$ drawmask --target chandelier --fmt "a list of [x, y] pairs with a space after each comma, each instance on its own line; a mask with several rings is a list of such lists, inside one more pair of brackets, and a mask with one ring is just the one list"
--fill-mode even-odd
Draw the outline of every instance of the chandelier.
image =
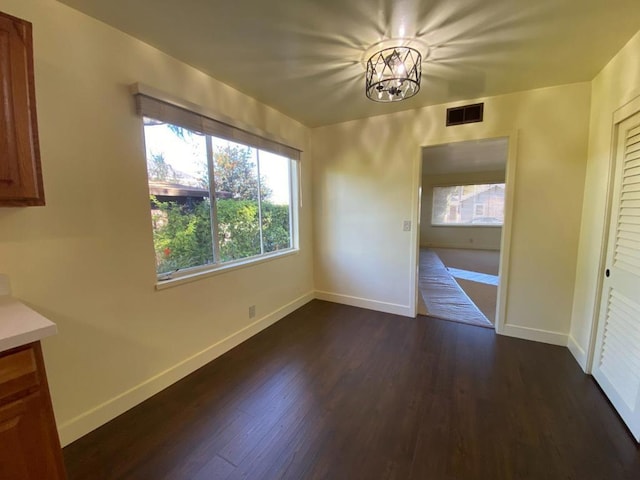
[[400, 101], [414, 96], [420, 90], [422, 56], [417, 50], [406, 46], [396, 46], [378, 51], [368, 59], [366, 67], [366, 96], [372, 100], [386, 103]]

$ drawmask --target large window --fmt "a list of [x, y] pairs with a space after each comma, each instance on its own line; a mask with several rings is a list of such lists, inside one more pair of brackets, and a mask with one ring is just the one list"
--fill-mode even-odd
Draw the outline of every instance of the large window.
[[296, 245], [295, 219], [296, 174], [297, 162], [288, 156], [255, 146], [255, 142], [245, 143], [144, 116], [144, 128], [154, 247], [156, 258], [156, 270], [160, 280], [235, 263], [240, 263], [293, 250]]
[[433, 188], [432, 225], [441, 226], [502, 226], [504, 217], [504, 203], [505, 183], [497, 184], [438, 186]]

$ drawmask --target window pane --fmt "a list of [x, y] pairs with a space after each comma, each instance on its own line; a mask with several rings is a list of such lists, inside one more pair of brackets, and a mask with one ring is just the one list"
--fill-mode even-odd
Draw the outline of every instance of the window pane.
[[172, 278], [171, 272], [212, 264], [226, 263], [293, 248], [293, 227], [292, 202], [295, 185], [292, 173], [293, 161], [286, 157], [145, 117], [144, 128], [154, 247], [156, 258], [156, 269], [161, 280]]
[[259, 155], [261, 183], [261, 197], [263, 240], [264, 253], [291, 248], [291, 210], [290, 167], [291, 161], [285, 157], [260, 150]]
[[472, 225], [477, 226], [502, 225], [504, 217], [504, 201], [505, 183], [499, 184], [466, 185], [443, 187], [433, 187], [432, 224], [437, 225]]
[[209, 180], [205, 137], [189, 130], [145, 118], [144, 128], [149, 186], [153, 227], [153, 234], [157, 274], [165, 273], [180, 269], [205, 265], [213, 262], [211, 219], [211, 212], [209, 194]]
[[218, 241], [221, 263], [261, 254], [259, 213], [258, 202], [259, 188], [257, 162], [257, 149], [218, 138], [212, 137], [217, 222], [218, 232]]

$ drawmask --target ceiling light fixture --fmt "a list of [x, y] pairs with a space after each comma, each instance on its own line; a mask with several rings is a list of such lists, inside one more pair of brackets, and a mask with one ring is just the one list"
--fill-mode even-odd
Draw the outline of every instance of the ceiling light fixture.
[[366, 66], [366, 96], [372, 100], [386, 103], [400, 101], [411, 97], [418, 93], [420, 88], [422, 55], [416, 49], [405, 46], [397, 46], [383, 49], [373, 54], [368, 60]]

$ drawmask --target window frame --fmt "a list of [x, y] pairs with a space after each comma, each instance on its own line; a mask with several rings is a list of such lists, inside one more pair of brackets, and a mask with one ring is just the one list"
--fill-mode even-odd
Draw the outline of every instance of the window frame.
[[[137, 101], [137, 109], [141, 122], [144, 157], [146, 163], [147, 143], [145, 132], [145, 117], [167, 124], [173, 125], [205, 136], [207, 163], [210, 178], [208, 188], [210, 201], [213, 263], [182, 268], [174, 272], [156, 273], [156, 289], [162, 289], [258, 264], [300, 253], [299, 236], [299, 220], [302, 203], [301, 178], [301, 151], [282, 142], [271, 138], [263, 132], [253, 133], [244, 126], [240, 128], [231, 123], [236, 123], [227, 118], [221, 121], [214, 118], [221, 116], [208, 114], [200, 107], [170, 97], [142, 84], [134, 84], [130, 87]], [[260, 254], [222, 262], [219, 253], [215, 183], [212, 141], [213, 137], [256, 149], [256, 168], [260, 187], [260, 151], [272, 153], [288, 159], [289, 217], [290, 248], [264, 253], [262, 214], [261, 208], [262, 194], [258, 194], [258, 218], [260, 233]], [[140, 104], [141, 97], [164, 103], [170, 108], [183, 110], [188, 114], [203, 118], [205, 122], [217, 124], [223, 132], [231, 132], [228, 136], [195, 129], [191, 126], [146, 114]], [[149, 212], [149, 224], [152, 224], [151, 212]], [[296, 152], [294, 159], [288, 152]], [[248, 138], [250, 143], [242, 142]], [[147, 171], [147, 183], [149, 178]]]
[[[434, 209], [436, 190], [438, 188], [447, 188], [473, 186], [490, 185], [503, 185], [506, 190], [506, 183], [503, 179], [499, 181], [481, 181], [480, 183], [474, 182], [442, 184], [432, 185], [430, 226], [436, 228], [502, 228], [504, 225], [504, 212], [503, 215], [502, 223], [497, 224], [485, 223], [480, 224], [466, 223], [434, 223]], [[483, 208], [486, 213], [486, 204], [482, 203]], [[473, 209], [474, 208], [479, 205], [474, 204]], [[460, 207], [457, 205], [458, 212]]]

